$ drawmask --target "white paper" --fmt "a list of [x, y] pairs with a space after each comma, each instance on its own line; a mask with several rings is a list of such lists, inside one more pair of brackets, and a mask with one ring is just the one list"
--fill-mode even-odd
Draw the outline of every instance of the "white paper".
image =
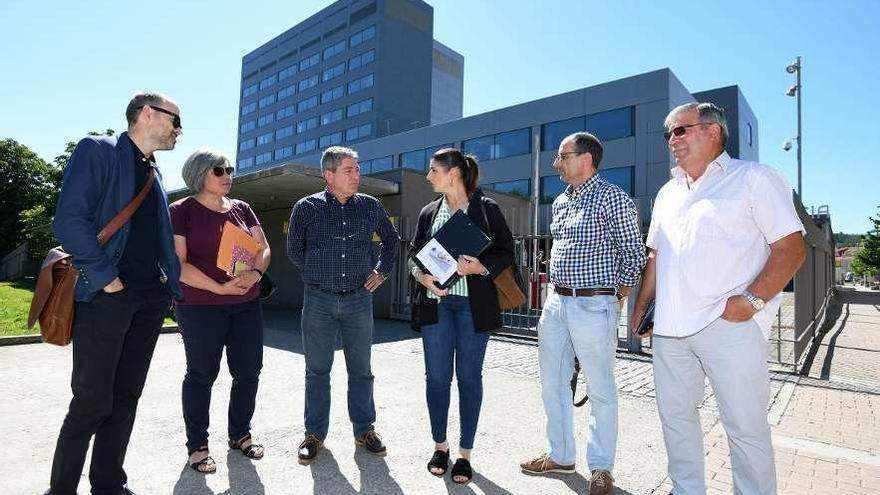
[[456, 273], [457, 266], [457, 262], [441, 244], [432, 238], [419, 252], [416, 257], [431, 274], [437, 277], [438, 281], [443, 284]]

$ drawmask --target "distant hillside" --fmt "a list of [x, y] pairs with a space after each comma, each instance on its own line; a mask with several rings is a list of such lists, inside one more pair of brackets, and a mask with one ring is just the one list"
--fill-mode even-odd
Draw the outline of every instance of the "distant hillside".
[[861, 234], [856, 234], [834, 233], [835, 244], [837, 248], [845, 247], [858, 246], [861, 241]]

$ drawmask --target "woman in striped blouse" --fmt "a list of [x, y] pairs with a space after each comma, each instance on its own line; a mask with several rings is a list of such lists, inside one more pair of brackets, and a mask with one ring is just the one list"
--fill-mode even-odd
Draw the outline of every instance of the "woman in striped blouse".
[[437, 151], [432, 157], [427, 178], [436, 193], [442, 194], [422, 209], [411, 248], [411, 256], [418, 252], [455, 212], [462, 210], [493, 242], [479, 257], [464, 256], [458, 260], [457, 271], [462, 277], [448, 289], [441, 289], [435, 284], [437, 278], [412, 265], [411, 272], [414, 279], [412, 327], [422, 333], [426, 373], [426, 395], [435, 450], [427, 469], [436, 476], [444, 476], [448, 467], [450, 450], [446, 435], [453, 365], [459, 392], [460, 425], [459, 456], [451, 471], [453, 482], [466, 484], [474, 477], [470, 461], [482, 400], [482, 367], [490, 332], [502, 327], [501, 313], [493, 280], [505, 268], [514, 264], [514, 245], [510, 230], [497, 203], [483, 195], [477, 185], [479, 177], [478, 161], [473, 156], [465, 155], [458, 149], [448, 148]]

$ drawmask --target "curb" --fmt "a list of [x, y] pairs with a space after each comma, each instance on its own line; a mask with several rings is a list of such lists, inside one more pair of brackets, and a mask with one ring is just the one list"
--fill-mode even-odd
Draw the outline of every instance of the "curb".
[[[41, 336], [40, 334], [28, 334], [30, 335], [6, 336], [0, 336], [0, 347], [16, 345], [35, 344], [42, 343]], [[162, 326], [159, 334], [164, 334], [179, 333], [179, 328], [177, 324]]]

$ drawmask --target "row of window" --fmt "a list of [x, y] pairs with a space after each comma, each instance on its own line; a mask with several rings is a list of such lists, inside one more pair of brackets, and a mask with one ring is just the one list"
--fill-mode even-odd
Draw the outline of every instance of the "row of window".
[[586, 130], [597, 137], [600, 141], [604, 141], [633, 136], [634, 132], [634, 114], [633, 107], [622, 108], [553, 122], [542, 125], [541, 132], [541, 150], [557, 150], [562, 139], [575, 132]]
[[[259, 81], [245, 87], [242, 91], [242, 98], [245, 98], [270, 87], [275, 84], [291, 77], [297, 73], [318, 65], [321, 61], [330, 59], [344, 52], [348, 46], [353, 48], [375, 37], [375, 26], [370, 26], [350, 36], [347, 40], [343, 39], [320, 52], [311, 55], [283, 69], [277, 73], [266, 77]], [[351, 58], [349, 65], [349, 70], [365, 65], [373, 61], [375, 57], [375, 52], [371, 50]]]
[[[633, 197], [633, 166], [608, 169], [599, 169], [600, 178], [616, 185], [629, 195]], [[531, 179], [522, 179], [520, 180], [506, 181], [481, 184], [482, 188], [515, 195], [525, 198], [531, 197]], [[540, 200], [542, 204], [551, 204], [559, 194], [563, 192], [567, 185], [557, 176], [545, 176], [540, 178]]]
[[[255, 166], [263, 165], [272, 161], [281, 159], [314, 151], [319, 148], [325, 148], [334, 145], [340, 144], [344, 141], [350, 142], [370, 137], [372, 133], [372, 124], [368, 123], [326, 135], [316, 139], [309, 139], [293, 145], [284, 146], [273, 151], [266, 151], [255, 156], [238, 160], [238, 169], [243, 170]], [[266, 138], [271, 142], [271, 134], [265, 134]], [[245, 149], [254, 147], [250, 146]]]
[[[317, 107], [318, 103], [325, 104], [341, 98], [345, 95], [346, 86], [342, 85], [328, 90], [321, 94], [319, 99], [318, 95], [301, 100], [295, 104], [284, 107], [272, 113], [263, 114], [256, 120], [246, 121], [240, 125], [240, 134], [244, 134], [255, 129]], [[369, 74], [357, 80], [348, 83], [348, 93], [352, 94], [373, 86], [373, 75]], [[372, 97], [348, 106], [348, 117], [361, 114], [372, 109]], [[321, 115], [322, 126], [342, 119], [341, 110]]]
[[462, 143], [462, 147], [465, 153], [474, 155], [481, 161], [496, 159], [530, 153], [531, 131], [530, 127], [481, 137], [467, 140]]

